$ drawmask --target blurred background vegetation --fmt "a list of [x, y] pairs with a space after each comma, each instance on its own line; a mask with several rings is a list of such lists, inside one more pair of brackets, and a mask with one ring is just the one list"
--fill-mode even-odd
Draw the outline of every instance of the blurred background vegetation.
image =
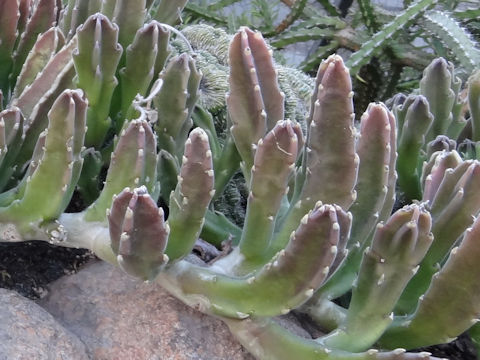
[[314, 75], [320, 61], [335, 52], [345, 58], [355, 80], [356, 113], [361, 115], [369, 102], [388, 99], [398, 92], [409, 93], [418, 86], [422, 71], [433, 58], [441, 56], [452, 62], [456, 68], [456, 75], [465, 80], [480, 63], [480, 4], [478, 0], [457, 1], [445, 0], [264, 0], [190, 0], [183, 13], [183, 24], [207, 23], [224, 29], [232, 34], [241, 26], [247, 26], [261, 31], [277, 54], [277, 62], [300, 69]]

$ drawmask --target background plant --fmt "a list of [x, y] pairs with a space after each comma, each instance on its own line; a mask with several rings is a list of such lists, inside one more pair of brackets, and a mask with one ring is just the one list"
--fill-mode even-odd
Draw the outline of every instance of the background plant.
[[[228, 5], [230, 9], [239, 1], [221, 1], [192, 2], [186, 6], [187, 21], [203, 21], [234, 31], [240, 25], [246, 25], [260, 30], [267, 37], [274, 48], [281, 49], [303, 42], [309, 41], [310, 47], [299, 67], [305, 71], [314, 71], [322, 59], [333, 53], [341, 51], [352, 56], [346, 62], [355, 78], [354, 87], [357, 94], [356, 112], [362, 114], [369, 102], [380, 99], [385, 100], [400, 91], [409, 91], [417, 86], [422, 71], [433, 58], [441, 56], [463, 67], [461, 76], [464, 80], [472, 72], [479, 60], [478, 33], [478, 7], [475, 1], [403, 1], [403, 8], [392, 7], [368, 0], [349, 2], [341, 2], [336, 7], [329, 1], [285, 1], [269, 2], [261, 0], [252, 2], [251, 6], [254, 10], [250, 18], [240, 14], [235, 18], [235, 11], [225, 10]], [[277, 15], [280, 8], [287, 9], [283, 18]], [[377, 81], [385, 78], [389, 81]]]

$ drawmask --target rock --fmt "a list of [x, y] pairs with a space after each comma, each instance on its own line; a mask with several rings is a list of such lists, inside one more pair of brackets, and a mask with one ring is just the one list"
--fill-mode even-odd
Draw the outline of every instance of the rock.
[[94, 262], [75, 275], [64, 277], [51, 285], [49, 295], [38, 302], [62, 324], [81, 339], [87, 347], [91, 358], [98, 360], [223, 360], [254, 360], [231, 336], [228, 329], [221, 321], [202, 314], [188, 307], [166, 292], [157, 284], [148, 284], [129, 277], [120, 270], [106, 263]]
[[53, 316], [32, 301], [10, 290], [0, 288], [0, 360], [83, 360], [89, 359], [84, 344], [55, 320]]

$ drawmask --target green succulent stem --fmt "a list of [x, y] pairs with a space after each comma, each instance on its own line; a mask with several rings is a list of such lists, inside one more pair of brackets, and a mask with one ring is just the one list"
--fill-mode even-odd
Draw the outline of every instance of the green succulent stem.
[[[25, 178], [25, 186], [22, 192], [22, 196], [7, 206], [0, 208], [0, 221], [15, 224], [19, 232], [28, 232], [32, 224], [55, 220], [64, 210], [70, 200], [71, 194], [68, 187], [75, 186], [82, 161], [80, 157], [81, 146], [85, 133], [85, 126], [86, 102], [81, 91], [66, 90], [57, 98], [48, 115], [49, 127], [41, 134], [44, 142], [39, 150], [42, 155], [37, 164], [29, 164], [34, 170], [27, 171]], [[38, 204], [44, 204], [40, 208]]]
[[421, 360], [433, 360], [438, 358], [432, 357], [430, 353], [425, 352], [417, 353], [405, 353], [405, 349], [398, 349], [388, 352], [381, 352], [372, 349], [365, 352], [355, 353], [351, 353], [329, 348], [324, 346], [315, 340], [303, 338], [299, 336], [294, 335], [270, 319], [252, 319], [242, 320], [224, 319], [234, 336], [253, 354], [259, 359], [268, 360], [286, 360], [296, 358], [300, 358], [306, 360]]
[[185, 149], [176, 188], [170, 195], [169, 206], [169, 215], [168, 222], [171, 232], [165, 252], [172, 261], [178, 260], [188, 255], [191, 251], [203, 227], [205, 214], [215, 191], [214, 188], [214, 176], [212, 154], [210, 149], [207, 134], [200, 128], [196, 128], [191, 132], [185, 145]]
[[113, 23], [104, 15], [98, 13], [90, 16], [87, 20], [77, 31], [78, 41], [78, 47], [73, 57], [77, 74], [76, 81], [78, 87], [84, 90], [89, 101], [89, 107], [87, 115], [87, 121], [88, 129], [86, 137], [86, 146], [100, 148], [104, 140], [111, 123], [109, 116], [111, 100], [118, 81], [115, 75], [117, 66], [120, 60], [123, 50], [118, 41], [119, 30], [117, 25]]
[[422, 148], [424, 147], [426, 134], [434, 119], [429, 110], [429, 103], [425, 97], [421, 96], [413, 98], [408, 98], [398, 112], [402, 111], [402, 117], [404, 114], [403, 127], [398, 142], [398, 154], [396, 166], [398, 173], [398, 183], [408, 199], [421, 199], [422, 195], [422, 189], [421, 189], [419, 168], [422, 158]]
[[9, 75], [13, 65], [12, 53], [15, 45], [17, 25], [20, 17], [19, 4], [17, 0], [10, 0], [4, 1], [0, 4], [0, 37], [2, 41], [0, 44], [0, 89], [4, 95], [9, 94], [10, 84]]
[[480, 141], [480, 71], [477, 71], [469, 78], [468, 83], [468, 102], [470, 111], [472, 128], [472, 141]]
[[[480, 223], [477, 219], [472, 227], [468, 228], [460, 244], [452, 250], [443, 268], [434, 275], [430, 286], [426, 292], [420, 299], [419, 304], [412, 316], [395, 323], [387, 331], [380, 340], [381, 346], [392, 347], [399, 343], [399, 338], [406, 347], [416, 347], [420, 344], [431, 344], [448, 342], [477, 322], [479, 292], [475, 289], [476, 285], [477, 270], [474, 264], [479, 253], [478, 237], [480, 229]], [[434, 319], [431, 314], [435, 314]]]
[[205, 222], [200, 235], [200, 238], [204, 239], [210, 243], [220, 248], [221, 247], [229, 242], [234, 245], [238, 244], [240, 240], [242, 231], [239, 227], [231, 222], [226, 216], [221, 213], [207, 210], [205, 217]]

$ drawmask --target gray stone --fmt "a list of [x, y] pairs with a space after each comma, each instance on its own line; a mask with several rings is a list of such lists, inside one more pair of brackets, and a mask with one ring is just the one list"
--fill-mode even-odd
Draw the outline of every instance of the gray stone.
[[0, 360], [84, 360], [88, 359], [84, 344], [55, 320], [51, 315], [34, 302], [25, 298], [13, 291], [0, 288]]
[[75, 275], [62, 278], [51, 285], [49, 295], [43, 299], [39, 303], [67, 328], [76, 335], [86, 344], [91, 358], [101, 360], [207, 360], [254, 360], [231, 336], [228, 329], [221, 321], [202, 314], [188, 307], [166, 292], [157, 284], [148, 284], [129, 277], [117, 268], [102, 262], [94, 262]]

